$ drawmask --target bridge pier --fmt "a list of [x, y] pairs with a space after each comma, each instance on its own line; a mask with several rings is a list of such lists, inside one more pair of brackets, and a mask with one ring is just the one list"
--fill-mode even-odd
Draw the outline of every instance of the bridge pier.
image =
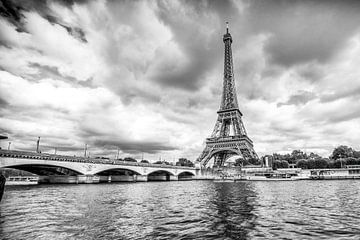
[[148, 181], [168, 181], [169, 179], [169, 177], [165, 175], [148, 175], [147, 178], [148, 176]]
[[178, 175], [170, 175], [170, 176], [169, 180], [172, 181], [178, 181]]
[[52, 184], [73, 184], [92, 183], [99, 183], [100, 181], [100, 176], [92, 175], [79, 175], [75, 176], [59, 175], [52, 175], [48, 176], [39, 176], [38, 184], [39, 183], [40, 184], [44, 183], [47, 184], [47, 183]]
[[76, 183], [99, 183], [100, 181], [100, 177], [95, 175], [78, 175], [77, 178], [78, 178], [78, 182]]
[[133, 175], [111, 175], [110, 178], [110, 182], [132, 182], [136, 181], [136, 177]]
[[147, 182], [148, 180], [148, 176], [146, 175], [135, 175], [136, 179], [135, 177], [136, 182]]
[[111, 176], [99, 176], [99, 182], [103, 183], [110, 182], [111, 182]]

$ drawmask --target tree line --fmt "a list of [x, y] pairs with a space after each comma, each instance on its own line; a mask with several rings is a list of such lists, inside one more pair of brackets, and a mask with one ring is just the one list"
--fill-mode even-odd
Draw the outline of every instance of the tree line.
[[281, 168], [288, 168], [290, 164], [296, 165], [294, 167], [305, 169], [333, 168], [341, 168], [347, 165], [360, 165], [360, 151], [354, 150], [353, 148], [343, 145], [342, 145], [335, 148], [332, 153], [328, 158], [324, 158], [315, 153], [308, 154], [299, 150], [295, 150], [289, 154], [281, 154], [275, 153], [272, 155], [267, 155], [262, 158], [263, 162], [266, 156], [271, 162], [274, 169]]
[[[183, 166], [194, 167], [194, 163], [191, 161], [185, 158], [179, 158], [177, 162], [175, 164], [177, 166]], [[126, 157], [123, 159], [120, 158], [116, 160], [131, 162], [149, 163], [150, 163], [149, 161], [144, 159], [139, 161], [138, 161], [134, 158], [130, 157]], [[160, 160], [153, 163], [154, 164], [159, 164], [172, 165], [174, 164], [167, 161], [163, 160]]]

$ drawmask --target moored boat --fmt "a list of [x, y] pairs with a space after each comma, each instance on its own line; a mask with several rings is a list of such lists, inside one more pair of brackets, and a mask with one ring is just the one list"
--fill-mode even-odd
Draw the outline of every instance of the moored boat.
[[1, 201], [3, 196], [6, 180], [6, 179], [0, 172], [0, 203]]
[[315, 180], [333, 180], [354, 179], [360, 179], [360, 165], [349, 165], [345, 167], [347, 168], [331, 169], [317, 169], [311, 170], [311, 172], [310, 179]]
[[234, 176], [218, 176], [220, 177], [215, 177], [213, 181], [216, 182], [235, 182], [235, 180]]
[[245, 180], [250, 181], [290, 181], [301, 180], [302, 178], [285, 173], [277, 173], [273, 172], [275, 173], [267, 173], [263, 175], [253, 175], [245, 176]]
[[6, 181], [5, 185], [34, 185], [38, 184], [39, 177], [35, 176], [11, 176], [7, 178]]

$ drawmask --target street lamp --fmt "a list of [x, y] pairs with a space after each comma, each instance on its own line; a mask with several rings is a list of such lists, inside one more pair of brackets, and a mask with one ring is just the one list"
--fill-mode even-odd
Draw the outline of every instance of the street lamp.
[[85, 144], [84, 153], [84, 157], [86, 157], [87, 145], [88, 144]]
[[37, 141], [37, 145], [36, 152], [39, 153], [40, 152], [39, 148], [40, 140], [40, 136], [39, 136]]

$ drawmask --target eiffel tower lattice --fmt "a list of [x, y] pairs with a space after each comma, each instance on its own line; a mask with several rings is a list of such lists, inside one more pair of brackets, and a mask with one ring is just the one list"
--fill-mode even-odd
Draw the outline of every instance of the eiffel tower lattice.
[[210, 137], [206, 139], [206, 146], [199, 158], [197, 160], [205, 168], [212, 158], [214, 159], [214, 167], [222, 167], [227, 159], [232, 156], [237, 155], [245, 159], [259, 159], [253, 148], [253, 142], [247, 135], [242, 119], [242, 114], [238, 106], [233, 70], [232, 49], [231, 51], [232, 37], [229, 32], [228, 24], [227, 23], [226, 33], [223, 37], [223, 41], [225, 45], [224, 72], [223, 89], [220, 108], [218, 112], [217, 111], [218, 117], [214, 129]]

